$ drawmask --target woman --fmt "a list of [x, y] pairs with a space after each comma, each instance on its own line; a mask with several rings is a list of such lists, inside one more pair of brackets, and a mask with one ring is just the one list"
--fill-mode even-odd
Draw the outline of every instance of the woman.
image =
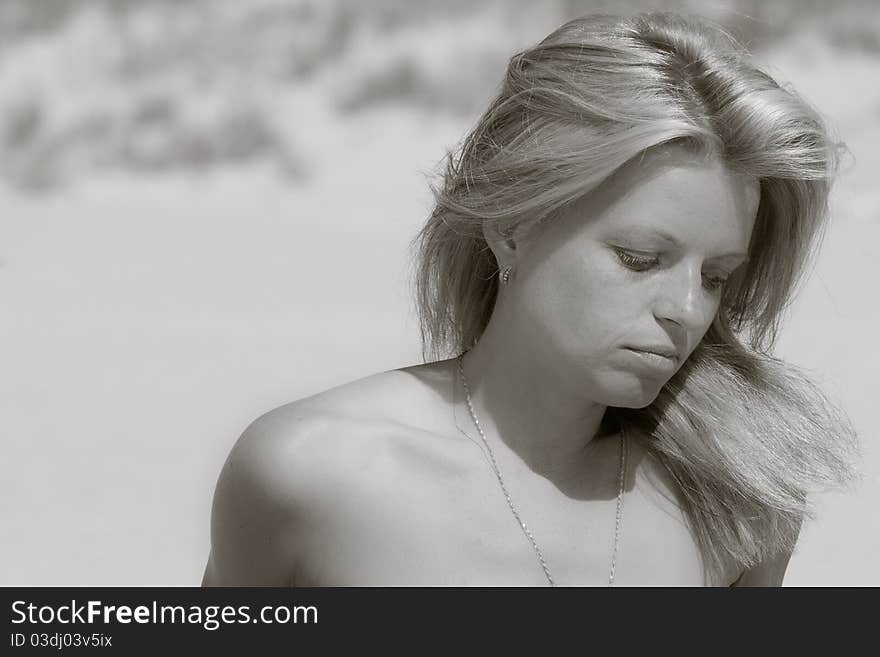
[[425, 354], [457, 356], [382, 373], [274, 409], [251, 423], [233, 449], [218, 480], [212, 516], [212, 548], [204, 585], [780, 585], [804, 516], [811, 517], [807, 493], [851, 480], [855, 435], [846, 420], [805, 377], [769, 354], [782, 314], [824, 229], [837, 151], [816, 111], [753, 65], [744, 49], [720, 30], [691, 17], [642, 13], [633, 17], [589, 16], [568, 22], [534, 47], [512, 57], [502, 89], [448, 165], [431, 217], [418, 236], [417, 293]]

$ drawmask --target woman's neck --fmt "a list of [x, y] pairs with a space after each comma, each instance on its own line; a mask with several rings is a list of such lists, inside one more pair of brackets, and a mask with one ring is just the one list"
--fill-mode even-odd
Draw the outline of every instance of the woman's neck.
[[[463, 356], [462, 364], [475, 414], [492, 449], [506, 448], [521, 460], [523, 467], [548, 477], [565, 477], [589, 461], [592, 452], [591, 443], [598, 433], [607, 407], [578, 395], [577, 386], [564, 378], [565, 368], [554, 368], [537, 350], [518, 347], [513, 340], [503, 340], [491, 327], [491, 321], [479, 342]], [[470, 415], [465, 403], [464, 412]], [[458, 375], [458, 362], [454, 366]]]

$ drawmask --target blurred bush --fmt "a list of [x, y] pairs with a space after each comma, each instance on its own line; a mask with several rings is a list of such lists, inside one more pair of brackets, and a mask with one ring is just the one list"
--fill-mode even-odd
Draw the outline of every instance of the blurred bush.
[[310, 173], [294, 139], [298, 131], [307, 130], [287, 101], [298, 98], [323, 103], [343, 120], [385, 103], [400, 103], [421, 111], [473, 116], [496, 90], [512, 52], [543, 37], [546, 31], [535, 32], [535, 24], [554, 25], [591, 11], [626, 12], [648, 9], [676, 10], [703, 14], [719, 22], [754, 49], [776, 44], [805, 22], [812, 21], [835, 47], [878, 53], [880, 49], [877, 4], [858, 0], [839, 1], [830, 20], [817, 0], [702, 2], [682, 0], [549, 0], [541, 4], [519, 0], [450, 0], [441, 3], [424, 0], [13, 0], [2, 0], [0, 12], [0, 177], [26, 189], [43, 189], [104, 169], [142, 173], [212, 167], [258, 160], [272, 161], [294, 182]]

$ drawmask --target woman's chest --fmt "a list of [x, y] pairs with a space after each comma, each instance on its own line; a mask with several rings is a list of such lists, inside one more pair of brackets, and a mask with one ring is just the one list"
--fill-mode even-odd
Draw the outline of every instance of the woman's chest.
[[557, 585], [608, 585], [613, 564], [615, 585], [680, 586], [704, 586], [702, 560], [684, 516], [670, 491], [663, 490], [663, 483], [634, 467], [628, 474], [626, 488], [620, 500], [613, 494], [575, 500], [548, 492], [548, 488], [504, 491], [492, 472], [461, 475], [457, 470], [418, 469], [410, 462], [395, 468], [393, 458], [387, 469], [351, 486], [345, 502], [316, 524], [297, 569], [297, 585], [338, 586], [547, 586], [542, 558]]

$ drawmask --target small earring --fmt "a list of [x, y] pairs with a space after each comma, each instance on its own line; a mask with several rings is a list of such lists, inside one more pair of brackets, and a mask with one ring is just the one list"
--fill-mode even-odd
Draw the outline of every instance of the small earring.
[[509, 281], [510, 274], [513, 268], [511, 265], [508, 265], [503, 268], [500, 273], [500, 279], [503, 285], [508, 285]]

